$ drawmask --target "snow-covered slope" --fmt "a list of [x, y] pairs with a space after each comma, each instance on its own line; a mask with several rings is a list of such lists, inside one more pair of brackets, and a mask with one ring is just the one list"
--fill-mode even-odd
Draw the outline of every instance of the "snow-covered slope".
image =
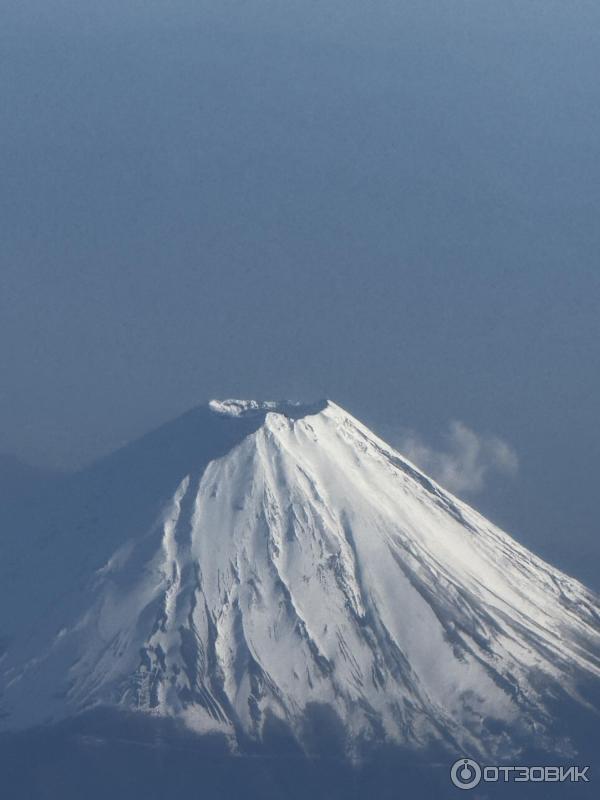
[[302, 743], [307, 711], [323, 706], [342, 719], [350, 752], [366, 742], [388, 741], [422, 748], [434, 742], [474, 752], [504, 754], [534, 735], [537, 745], [553, 747], [553, 705], [558, 698], [589, 706], [586, 690], [600, 678], [600, 628], [597, 596], [539, 559], [466, 505], [443, 490], [336, 404], [327, 401], [310, 407], [246, 401], [214, 401], [127, 448], [67, 483], [60, 495], [27, 513], [28, 540], [3, 530], [0, 576], [2, 586], [0, 684], [1, 726], [10, 729], [56, 720], [102, 704], [177, 717], [196, 732], [225, 732], [234, 746], [244, 737], [260, 741], [267, 720], [280, 719]]

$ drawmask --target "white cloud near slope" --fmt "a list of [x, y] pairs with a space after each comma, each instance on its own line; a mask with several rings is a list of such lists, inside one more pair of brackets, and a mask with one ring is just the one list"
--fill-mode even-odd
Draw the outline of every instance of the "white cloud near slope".
[[395, 444], [400, 452], [443, 486], [456, 494], [476, 494], [484, 490], [489, 479], [495, 475], [514, 476], [518, 473], [519, 462], [517, 454], [512, 446], [502, 439], [494, 435], [477, 433], [461, 421], [452, 421], [449, 425], [440, 448], [434, 447], [424, 441], [416, 432], [406, 432], [398, 437]]

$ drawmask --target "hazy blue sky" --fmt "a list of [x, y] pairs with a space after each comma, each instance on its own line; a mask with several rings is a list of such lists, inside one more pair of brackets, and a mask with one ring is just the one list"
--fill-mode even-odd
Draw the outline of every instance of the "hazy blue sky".
[[600, 3], [545, 0], [331, 0], [164, 0], [3, 0], [0, 44], [0, 448], [41, 463], [78, 464], [213, 396], [332, 397], [374, 427], [401, 439], [409, 428], [435, 449], [452, 419], [509, 443], [519, 458], [518, 474], [498, 474], [474, 503], [549, 558], [600, 587], [598, 522], [600, 282]]

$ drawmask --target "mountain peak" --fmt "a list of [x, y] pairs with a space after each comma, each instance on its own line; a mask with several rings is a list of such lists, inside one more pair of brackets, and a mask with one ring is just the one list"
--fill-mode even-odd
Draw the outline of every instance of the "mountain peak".
[[304, 403], [285, 400], [268, 401], [236, 399], [213, 399], [208, 404], [209, 408], [216, 414], [232, 417], [251, 417], [263, 415], [270, 413], [281, 414], [290, 418], [297, 419], [322, 412], [331, 402], [325, 399], [309, 403]]

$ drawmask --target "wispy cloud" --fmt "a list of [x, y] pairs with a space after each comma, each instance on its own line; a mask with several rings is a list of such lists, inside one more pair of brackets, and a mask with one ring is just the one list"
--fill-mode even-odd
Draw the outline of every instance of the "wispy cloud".
[[488, 434], [479, 434], [460, 421], [452, 421], [442, 439], [442, 446], [437, 448], [430, 445], [414, 432], [408, 431], [395, 438], [394, 444], [400, 452], [443, 486], [456, 494], [476, 494], [485, 489], [488, 480], [495, 475], [516, 476], [519, 467], [518, 457], [512, 446], [497, 436]]

